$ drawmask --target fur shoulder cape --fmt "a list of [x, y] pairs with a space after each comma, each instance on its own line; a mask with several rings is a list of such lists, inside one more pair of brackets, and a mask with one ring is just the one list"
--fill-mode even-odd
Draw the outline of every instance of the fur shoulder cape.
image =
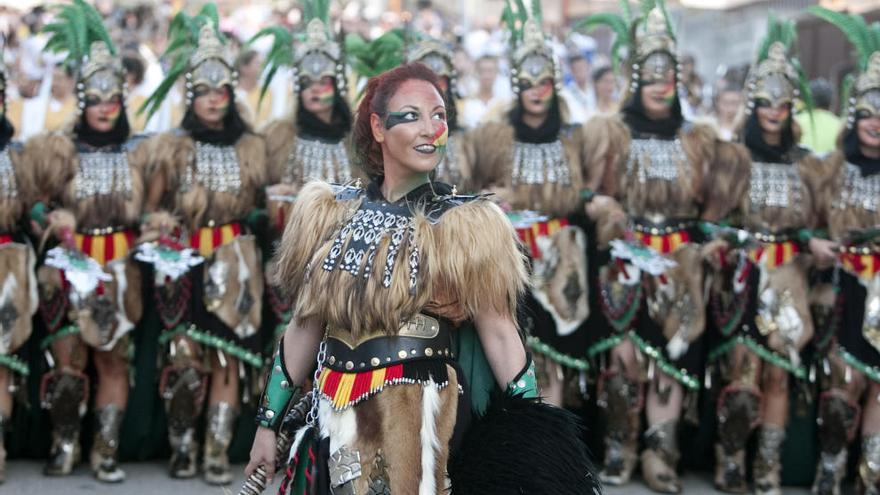
[[[322, 268], [322, 264], [338, 234], [364, 201], [363, 197], [340, 200], [331, 186], [317, 182], [305, 186], [295, 203], [284, 233], [278, 257], [277, 283], [288, 290], [298, 307], [294, 312], [300, 319], [316, 317], [325, 323], [350, 330], [354, 336], [380, 331], [395, 333], [402, 322], [425, 308], [458, 322], [488, 311], [509, 315], [514, 322], [517, 302], [526, 284], [525, 260], [519, 249], [515, 231], [501, 210], [491, 202], [479, 199], [452, 207], [437, 220], [427, 217], [423, 211], [414, 211], [412, 245], [402, 246], [394, 264], [390, 288], [383, 287], [381, 278], [390, 242], [388, 235], [381, 241], [374, 257], [369, 257], [372, 274], [368, 279], [337, 269], [329, 271]], [[418, 252], [417, 290], [410, 292], [411, 265], [409, 254], [413, 248]]]

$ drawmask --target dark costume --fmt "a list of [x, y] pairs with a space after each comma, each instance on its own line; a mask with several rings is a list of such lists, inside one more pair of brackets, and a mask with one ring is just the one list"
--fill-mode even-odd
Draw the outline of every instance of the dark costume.
[[[144, 176], [150, 154], [139, 138], [131, 138], [124, 103], [124, 73], [114, 47], [96, 39], [84, 53], [73, 47], [69, 56], [76, 68], [79, 113], [72, 131], [34, 137], [25, 144], [24, 153], [40, 198], [48, 198], [52, 213], [49, 227], [62, 242], [60, 246], [48, 252], [48, 258], [37, 270], [40, 293], [40, 313], [49, 335], [39, 345], [47, 355], [51, 369], [43, 378], [40, 390], [42, 407], [48, 410], [53, 430], [53, 440], [46, 474], [65, 475], [70, 473], [80, 454], [79, 437], [81, 418], [86, 412], [90, 387], [85, 372], [90, 349], [113, 353], [128, 361], [133, 352], [130, 335], [143, 313], [140, 271], [132, 255], [144, 206]], [[111, 482], [123, 481], [125, 475], [117, 466], [117, 451], [124, 410], [111, 403], [95, 411], [96, 427], [90, 461], [92, 469], [99, 480]], [[121, 112], [112, 130], [100, 133], [89, 126], [85, 114], [87, 105], [118, 104]], [[53, 344], [74, 335], [69, 361], [66, 365], [57, 364]], [[84, 4], [74, 4], [72, 16], [98, 15]], [[46, 49], [70, 49], [57, 37], [52, 37]], [[87, 287], [82, 284], [82, 279], [91, 279], [92, 285]]]
[[[187, 84], [188, 107], [180, 129], [153, 138], [154, 161], [164, 180], [165, 197], [162, 205], [177, 216], [181, 228], [167, 244], [178, 250], [190, 249], [205, 259], [183, 275], [175, 278], [156, 270], [154, 295], [165, 330], [159, 341], [169, 346], [159, 385], [169, 417], [169, 440], [172, 447], [171, 474], [175, 477], [191, 477], [197, 473], [196, 423], [201, 416], [207, 392], [208, 353], [217, 352], [219, 365], [243, 380], [242, 395], [249, 395], [248, 387], [263, 365], [261, 354], [265, 340], [260, 332], [264, 286], [260, 253], [248, 217], [262, 201], [263, 189], [267, 183], [266, 148], [263, 138], [251, 132], [232, 101], [224, 118], [222, 130], [209, 129], [198, 120], [192, 106], [193, 93], [197, 88], [227, 89], [231, 100], [235, 79], [227, 50], [210, 19], [198, 16], [194, 18], [182, 17], [180, 22], [195, 25], [184, 33], [186, 50], [179, 51], [176, 61], [181, 61]], [[204, 458], [205, 480], [213, 484], [225, 484], [232, 481], [227, 453], [239, 404], [221, 401], [208, 407]], [[164, 95], [158, 92], [149, 99], [153, 110], [160, 104]], [[237, 358], [238, 367], [227, 366], [227, 355]], [[199, 32], [199, 39], [191, 39], [192, 32]], [[172, 72], [166, 77], [175, 78], [182, 74]]]

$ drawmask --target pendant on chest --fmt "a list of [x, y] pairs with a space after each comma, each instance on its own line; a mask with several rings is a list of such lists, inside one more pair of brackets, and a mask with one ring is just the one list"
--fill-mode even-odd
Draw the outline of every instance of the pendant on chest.
[[627, 174], [631, 175], [635, 170], [638, 182], [643, 184], [649, 180], [676, 181], [681, 177], [687, 177], [689, 173], [689, 163], [680, 139], [665, 140], [653, 139], [632, 139], [630, 146], [630, 152], [627, 164]]
[[569, 167], [561, 140], [557, 140], [550, 143], [527, 143], [515, 141], [513, 153], [512, 185], [536, 185], [548, 183], [563, 185], [571, 185], [571, 179]]
[[792, 206], [800, 205], [803, 198], [802, 183], [797, 166], [792, 164], [755, 162], [752, 166], [749, 187], [749, 199], [751, 207], [759, 209], [765, 207], [785, 208]]
[[17, 182], [14, 169], [7, 149], [4, 149], [0, 154], [0, 196], [6, 199], [14, 199], [18, 197]]
[[381, 272], [381, 285], [385, 288], [391, 288], [394, 272], [398, 267], [397, 259], [401, 251], [406, 249], [408, 253], [409, 279], [409, 291], [415, 293], [419, 268], [419, 251], [415, 241], [415, 226], [410, 207], [380, 202], [364, 201], [352, 217], [345, 223], [336, 236], [329, 252], [323, 261], [322, 268], [326, 271], [341, 270], [355, 277], [361, 277], [365, 280], [378, 275], [374, 266], [380, 246], [384, 240], [388, 239], [384, 258], [379, 260]]
[[195, 148], [194, 167], [190, 167], [184, 177], [181, 189], [185, 192], [191, 190], [197, 183], [212, 192], [236, 194], [241, 191], [241, 171], [236, 151], [234, 146], [217, 146], [196, 141]]
[[132, 191], [132, 178], [127, 153], [123, 151], [117, 152], [85, 152], [79, 154], [79, 167], [75, 179], [76, 199], [85, 199], [100, 195], [119, 194], [127, 199], [131, 197]]
[[858, 167], [850, 163], [846, 163], [845, 166], [842, 185], [840, 194], [833, 206], [837, 209], [844, 210], [850, 208], [854, 208], [876, 213], [880, 204], [880, 175], [872, 175], [867, 177], [863, 177]]
[[313, 180], [318, 180], [331, 183], [348, 183], [351, 179], [351, 167], [343, 140], [335, 143], [326, 143], [318, 140], [299, 137], [289, 156], [283, 178], [284, 183], [303, 183]]

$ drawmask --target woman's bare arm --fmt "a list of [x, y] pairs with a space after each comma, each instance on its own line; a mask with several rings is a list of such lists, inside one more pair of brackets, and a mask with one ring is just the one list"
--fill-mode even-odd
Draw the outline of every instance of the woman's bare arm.
[[478, 314], [474, 320], [479, 338], [484, 349], [485, 354], [498, 384], [502, 389], [506, 389], [509, 383], [514, 380], [526, 365], [526, 352], [520, 336], [514, 323], [509, 316], [490, 311]]

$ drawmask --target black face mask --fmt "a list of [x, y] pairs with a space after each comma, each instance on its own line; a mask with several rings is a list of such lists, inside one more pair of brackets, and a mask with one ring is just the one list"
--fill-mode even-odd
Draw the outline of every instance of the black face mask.
[[562, 125], [562, 121], [559, 102], [558, 95], [554, 94], [547, 116], [543, 123], [537, 128], [533, 128], [525, 124], [523, 120], [523, 116], [525, 112], [520, 98], [517, 98], [517, 104], [510, 112], [508, 117], [510, 123], [514, 128], [516, 140], [521, 142], [537, 144], [555, 142], [558, 138]]
[[856, 127], [857, 121], [851, 130], [846, 133], [843, 143], [843, 150], [846, 160], [854, 165], [858, 166], [863, 176], [868, 176], [880, 173], [880, 159], [874, 159], [867, 157], [862, 153], [858, 136], [858, 132]]
[[326, 123], [303, 107], [301, 92], [298, 97], [299, 98], [296, 115], [296, 122], [299, 132], [305, 135], [329, 142], [337, 142], [343, 139], [351, 130], [353, 120], [350, 108], [346, 101], [337, 93], [334, 96], [333, 108], [330, 123]]
[[231, 91], [229, 110], [224, 118], [222, 129], [217, 130], [209, 128], [202, 123], [195, 114], [191, 104], [181, 122], [181, 128], [187, 131], [194, 140], [199, 142], [221, 146], [231, 146], [235, 144], [242, 135], [250, 130], [238, 111], [235, 99], [234, 92]]
[[757, 112], [753, 112], [747, 120], [744, 128], [743, 143], [749, 150], [754, 161], [769, 163], [792, 163], [791, 151], [795, 145], [794, 138], [791, 123], [783, 130], [781, 141], [779, 146], [773, 146], [766, 143], [763, 137], [763, 133], [757, 117]]
[[641, 96], [641, 85], [621, 109], [623, 120], [636, 137], [654, 137], [662, 139], [674, 139], [684, 122], [680, 103], [677, 93], [672, 106], [669, 117], [657, 120], [649, 118], [645, 111]]
[[121, 112], [113, 129], [106, 132], [100, 132], [93, 129], [87, 122], [86, 116], [84, 110], [73, 130], [74, 137], [77, 142], [93, 148], [102, 148], [112, 146], [119, 146], [126, 142], [130, 135], [131, 131], [124, 105]]

